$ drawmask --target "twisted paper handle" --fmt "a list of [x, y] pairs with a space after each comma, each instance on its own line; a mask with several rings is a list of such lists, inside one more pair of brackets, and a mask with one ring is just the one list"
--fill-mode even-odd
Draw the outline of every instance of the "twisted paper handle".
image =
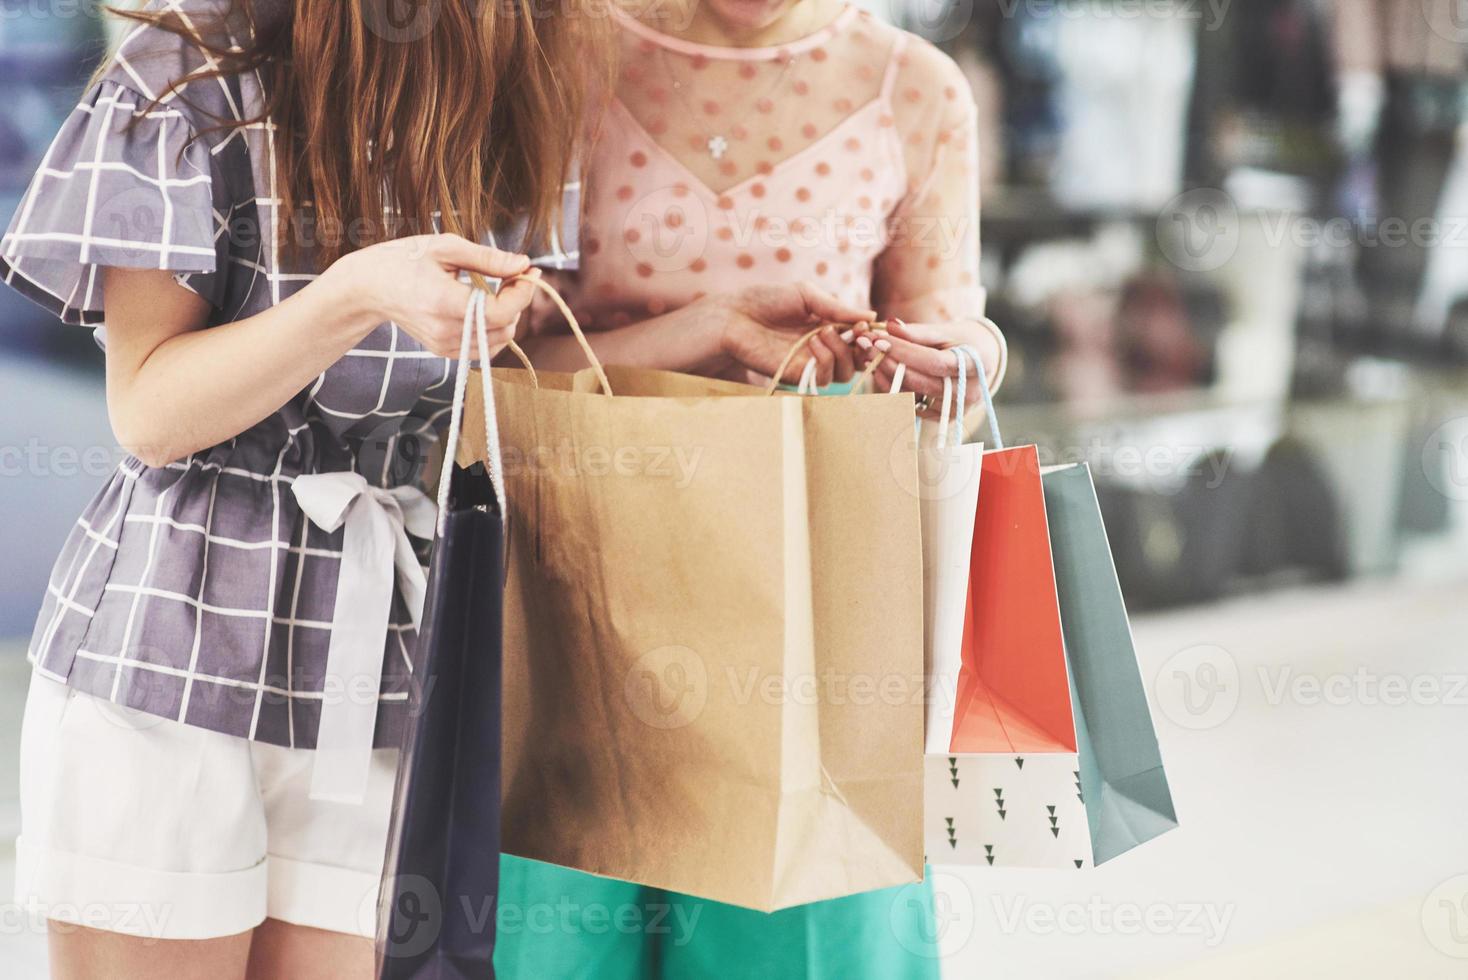
[[[596, 355], [576, 317], [564, 299], [554, 287], [541, 278], [522, 275], [509, 278], [506, 283], [518, 281], [528, 282], [548, 295], [565, 319], [594, 372], [603, 391], [608, 396], [612, 396], [613, 392], [602, 364]], [[517, 344], [511, 341], [510, 348], [531, 373], [532, 384], [538, 387], [538, 379], [527, 355]]]

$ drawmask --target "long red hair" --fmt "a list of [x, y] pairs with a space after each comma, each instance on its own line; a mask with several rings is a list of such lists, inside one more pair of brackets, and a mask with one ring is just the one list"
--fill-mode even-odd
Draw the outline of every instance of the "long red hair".
[[[269, 118], [276, 127], [281, 180], [281, 241], [288, 251], [304, 243], [322, 268], [345, 252], [389, 238], [441, 229], [476, 239], [508, 222], [528, 218], [531, 237], [546, 234], [559, 220], [563, 185], [574, 172], [593, 93], [608, 90], [610, 61], [605, 12], [587, 7], [594, 0], [424, 0], [412, 6], [413, 20], [402, 25], [388, 20], [392, 0], [231, 0], [253, 27], [253, 36], [232, 49], [224, 34], [169, 10], [113, 12], [185, 37], [212, 54], [219, 67], [176, 81], [259, 70], [266, 80], [267, 106], [245, 125]], [[219, 121], [221, 128], [243, 125], [233, 119]]]

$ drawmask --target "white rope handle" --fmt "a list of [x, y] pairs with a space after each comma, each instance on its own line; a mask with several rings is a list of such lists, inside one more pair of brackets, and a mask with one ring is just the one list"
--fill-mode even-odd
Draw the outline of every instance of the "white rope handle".
[[462, 427], [462, 418], [470, 368], [471, 335], [477, 342], [484, 408], [487, 459], [486, 463], [502, 521], [507, 520], [507, 504], [504, 487], [504, 473], [493, 392], [485, 306], [488, 295], [485, 291], [476, 289], [472, 293], [466, 308], [448, 434], [445, 442], [443, 466], [440, 476], [437, 497], [438, 512], [437, 529], [441, 536], [446, 526], [451, 478]]
[[796, 389], [798, 394], [807, 395], [816, 395], [820, 392], [817, 383], [817, 375], [818, 365], [813, 357], [808, 361], [803, 369]]
[[[953, 401], [953, 380], [946, 376], [943, 379], [943, 393], [939, 424], [939, 432], [936, 442], [936, 448], [941, 450], [945, 447], [950, 429], [950, 420]], [[960, 391], [962, 391], [962, 382], [960, 382]], [[960, 394], [960, 398], [964, 397]]]
[[980, 356], [974, 348], [965, 345], [950, 348], [954, 356], [957, 369], [956, 378], [956, 394], [950, 378], [944, 376], [944, 391], [937, 448], [942, 449], [946, 444], [949, 433], [950, 417], [950, 404], [957, 406], [952, 414], [955, 431], [955, 444], [961, 444], [966, 431], [964, 422], [967, 405], [967, 365], [964, 360], [971, 361], [974, 366], [990, 429], [993, 449], [1003, 449], [1004, 445], [1001, 436], [984, 365]]
[[952, 348], [957, 362], [959, 383], [958, 390], [958, 422], [962, 439], [964, 413], [966, 406], [966, 383], [967, 367], [964, 363], [965, 357], [973, 363], [983, 403], [985, 408], [993, 449], [1003, 449], [1004, 445], [993, 403], [985, 366], [978, 352], [971, 346], [964, 345]]

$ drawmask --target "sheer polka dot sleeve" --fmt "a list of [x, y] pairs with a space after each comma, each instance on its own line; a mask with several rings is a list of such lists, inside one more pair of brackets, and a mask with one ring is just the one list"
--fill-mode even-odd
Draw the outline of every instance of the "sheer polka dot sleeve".
[[963, 74], [952, 61], [930, 46], [916, 43], [904, 55], [892, 96], [895, 122], [902, 136], [908, 171], [908, 190], [889, 219], [889, 245], [875, 261], [873, 303], [882, 316], [927, 323], [978, 320], [994, 332], [1001, 356], [991, 387], [998, 389], [1008, 360], [1003, 336], [983, 319], [986, 294], [979, 281], [979, 231], [978, 116], [975, 102]]

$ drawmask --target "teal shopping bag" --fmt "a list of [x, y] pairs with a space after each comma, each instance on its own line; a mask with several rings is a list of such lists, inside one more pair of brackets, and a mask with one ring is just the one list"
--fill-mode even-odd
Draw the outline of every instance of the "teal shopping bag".
[[1178, 822], [1140, 672], [1131, 631], [1089, 467], [1084, 463], [1050, 468], [1041, 474], [1075, 719], [1080, 770], [1095, 865], [1100, 864], [1176, 827]]

